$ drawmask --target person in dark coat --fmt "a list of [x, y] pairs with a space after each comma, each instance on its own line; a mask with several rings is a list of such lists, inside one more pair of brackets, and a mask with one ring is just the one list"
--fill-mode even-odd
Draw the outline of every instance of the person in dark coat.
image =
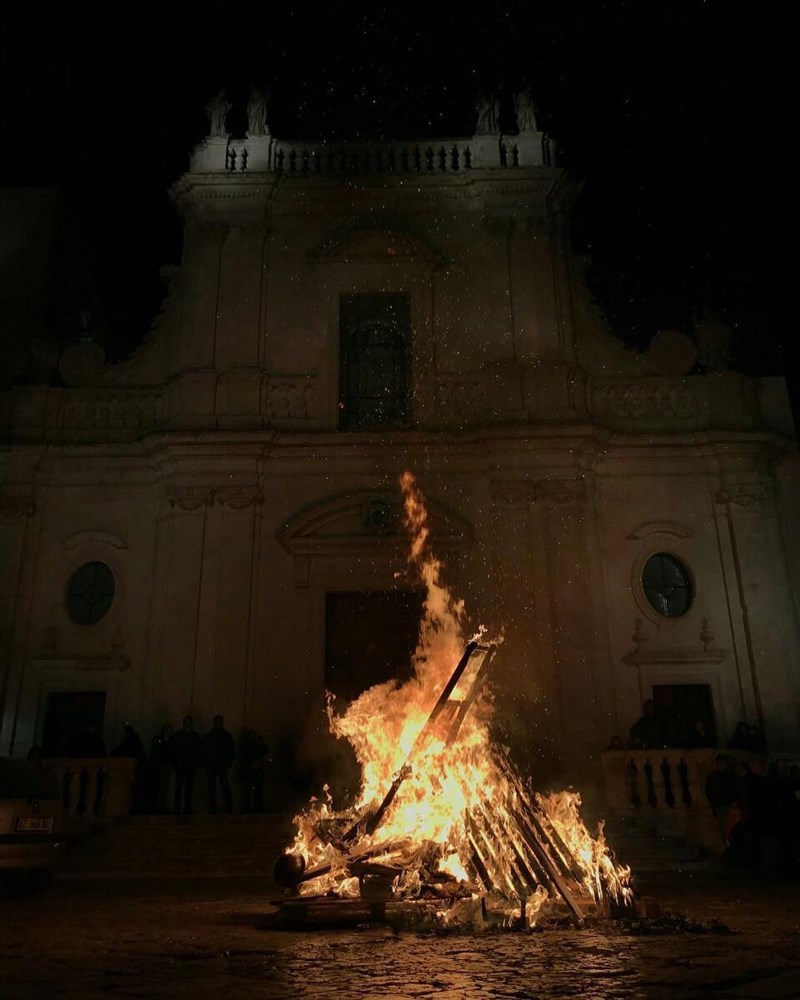
[[216, 794], [218, 782], [222, 792], [227, 812], [233, 813], [233, 804], [229, 778], [229, 772], [235, 758], [235, 745], [233, 737], [224, 727], [224, 719], [222, 715], [215, 715], [212, 721], [212, 728], [203, 738], [203, 762], [207, 773], [209, 810], [212, 814], [216, 812]]
[[264, 811], [264, 788], [269, 757], [269, 747], [262, 735], [248, 728], [241, 736], [239, 748], [239, 780], [241, 788], [241, 804], [243, 813], [260, 813]]
[[150, 757], [150, 783], [156, 812], [162, 814], [169, 811], [167, 805], [169, 789], [174, 770], [174, 732], [171, 724], [164, 724], [158, 734], [153, 738]]
[[750, 749], [750, 740], [748, 730], [748, 726], [746, 722], [742, 720], [737, 723], [733, 734], [727, 746], [732, 749], [746, 750]]
[[174, 741], [175, 783], [174, 796], [176, 814], [190, 815], [192, 809], [192, 797], [196, 772], [202, 761], [203, 749], [203, 737], [194, 728], [193, 716], [188, 715], [183, 718], [182, 729], [175, 734]]
[[730, 844], [729, 822], [731, 818], [731, 812], [736, 806], [739, 799], [739, 786], [735, 776], [731, 771], [728, 758], [722, 754], [717, 754], [716, 759], [716, 768], [706, 777], [705, 794], [710, 804], [719, 829], [720, 835], [726, 847]]
[[126, 723], [124, 727], [124, 734], [122, 742], [111, 750], [110, 757], [131, 758], [135, 759], [136, 763], [131, 782], [131, 813], [136, 814], [140, 813], [144, 810], [145, 804], [146, 774], [146, 752], [140, 738], [131, 723]]
[[631, 749], [651, 749], [662, 748], [666, 745], [663, 721], [658, 717], [654, 700], [646, 700], [643, 704], [642, 715], [632, 727], [629, 732], [629, 741]]

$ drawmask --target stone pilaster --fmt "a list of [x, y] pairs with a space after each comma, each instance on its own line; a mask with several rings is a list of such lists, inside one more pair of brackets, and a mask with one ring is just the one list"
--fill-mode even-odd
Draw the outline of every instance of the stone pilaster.
[[34, 593], [36, 567], [41, 533], [42, 515], [31, 494], [27, 493], [5, 493], [0, 496], [0, 553], [3, 569], [0, 585], [0, 755], [20, 754], [21, 747], [15, 739], [19, 700], [21, 693], [30, 614]]
[[723, 484], [713, 492], [714, 513], [730, 620], [731, 636], [744, 715], [763, 729], [772, 749], [793, 745], [800, 722], [800, 694], [798, 678], [798, 648], [800, 641], [796, 612], [784, 595], [789, 593], [788, 577], [770, 483], [759, 482]]

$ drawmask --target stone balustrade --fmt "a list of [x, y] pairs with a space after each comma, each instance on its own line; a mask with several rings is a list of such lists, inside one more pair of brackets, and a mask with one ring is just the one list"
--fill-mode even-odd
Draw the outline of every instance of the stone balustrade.
[[738, 761], [747, 762], [764, 756], [745, 751], [712, 748], [694, 749], [665, 748], [657, 750], [607, 750], [601, 754], [605, 783], [607, 804], [614, 815], [636, 819], [637, 826], [666, 836], [673, 835], [683, 837], [688, 842], [716, 855], [725, 849], [717, 823], [705, 794], [706, 777], [716, 768], [716, 755], [723, 751], [734, 767]]
[[131, 790], [136, 761], [132, 758], [113, 757], [109, 758], [48, 758], [43, 762], [53, 773], [62, 796], [63, 816], [67, 822], [93, 822], [101, 819], [110, 820], [129, 815], [131, 803]]
[[457, 138], [438, 138], [400, 142], [330, 142], [311, 140], [281, 140], [266, 136], [255, 136], [242, 139], [210, 136], [196, 147], [191, 158], [190, 173], [247, 173], [270, 172], [290, 176], [300, 176], [369, 174], [396, 175], [463, 173], [477, 169], [499, 169], [553, 165], [553, 147], [548, 137], [538, 132], [525, 132], [516, 136], [486, 135]]

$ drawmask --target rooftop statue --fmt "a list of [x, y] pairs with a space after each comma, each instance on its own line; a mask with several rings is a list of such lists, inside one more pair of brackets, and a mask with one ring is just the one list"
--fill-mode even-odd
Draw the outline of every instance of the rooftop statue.
[[475, 135], [486, 134], [494, 134], [499, 132], [499, 100], [494, 96], [489, 96], [482, 94], [479, 99], [477, 113], [477, 122], [475, 128]]
[[208, 102], [205, 109], [209, 119], [210, 124], [209, 137], [227, 137], [228, 133], [226, 123], [227, 114], [232, 106], [225, 96], [225, 91], [223, 90]]
[[514, 104], [519, 133], [532, 132], [538, 131], [533, 100], [527, 92], [522, 92], [516, 96]]
[[270, 135], [267, 123], [267, 103], [265, 94], [253, 85], [250, 95], [247, 107], [248, 137], [262, 136], [266, 136]]

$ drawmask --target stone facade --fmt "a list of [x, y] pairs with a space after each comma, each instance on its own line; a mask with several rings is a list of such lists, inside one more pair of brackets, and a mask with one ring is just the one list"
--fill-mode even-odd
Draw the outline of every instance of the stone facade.
[[[155, 327], [130, 360], [108, 367], [92, 344], [75, 344], [61, 358], [62, 387], [20, 385], [3, 394], [4, 450], [0, 487], [2, 709], [0, 752], [22, 754], [42, 737], [50, 692], [105, 690], [105, 736], [111, 743], [129, 718], [145, 735], [191, 711], [202, 729], [220, 711], [233, 731], [252, 725], [291, 750], [320, 726], [325, 682], [325, 594], [404, 587], [405, 541], [399, 528], [397, 476], [412, 469], [431, 502], [435, 546], [473, 621], [506, 634], [496, 678], [499, 709], [516, 743], [549, 749], [580, 777], [614, 733], [625, 734], [655, 685], [709, 685], [718, 732], [725, 739], [740, 718], [762, 725], [774, 749], [799, 749], [797, 547], [791, 521], [797, 509], [797, 458], [782, 380], [752, 380], [727, 370], [688, 375], [685, 344], [642, 355], [628, 351], [604, 330], [567, 243], [571, 187], [535, 130], [514, 137], [490, 135], [393, 145], [336, 145], [215, 135], [201, 143], [171, 194], [186, 223], [184, 254]], [[409, 306], [407, 416], [393, 425], [340, 431], [342, 297], [377, 295], [401, 297]], [[658, 615], [643, 593], [642, 570], [650, 555], [673, 554], [690, 572], [693, 602], [680, 618]], [[64, 598], [74, 570], [93, 561], [110, 566], [117, 586], [110, 611], [94, 624], [76, 624]]]

